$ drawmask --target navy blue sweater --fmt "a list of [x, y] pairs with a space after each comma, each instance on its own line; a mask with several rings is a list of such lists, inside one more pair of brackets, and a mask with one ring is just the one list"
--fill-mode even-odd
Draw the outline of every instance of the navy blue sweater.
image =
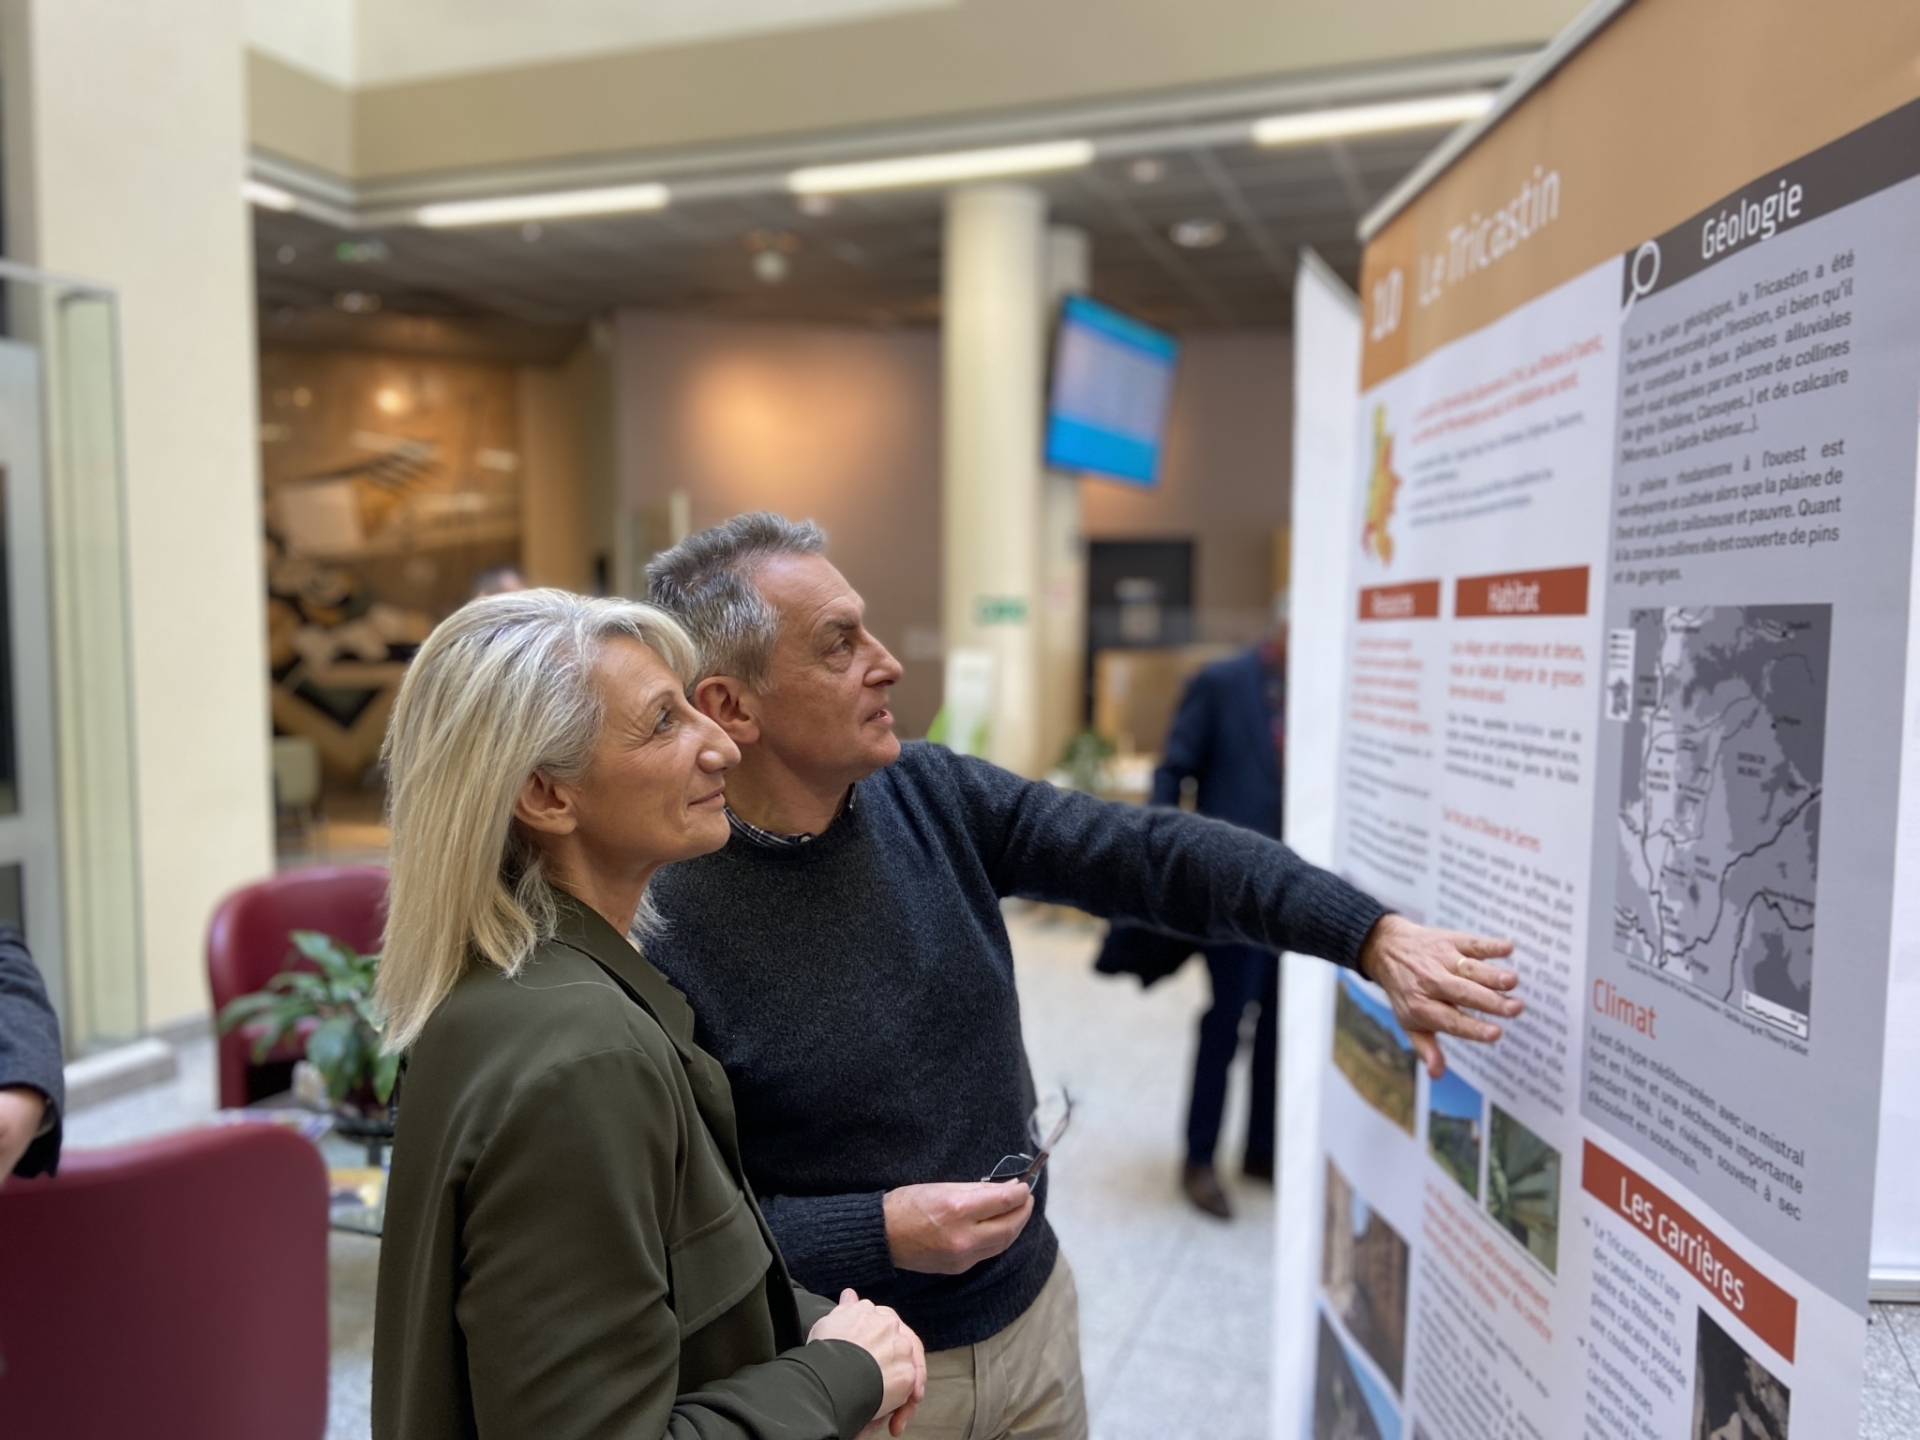
[[668, 927], [643, 943], [647, 956], [692, 1002], [699, 1043], [722, 1062], [732, 1083], [746, 1168], [795, 1278], [829, 1296], [845, 1285], [898, 1310], [931, 1350], [979, 1342], [1006, 1327], [1032, 1303], [1053, 1267], [1058, 1245], [1044, 1215], [1044, 1179], [1033, 1219], [1008, 1251], [955, 1277], [894, 1270], [881, 1213], [883, 1192], [909, 1183], [980, 1180], [1003, 1155], [1024, 1150], [1034, 1091], [1022, 1042], [1011, 947], [999, 907], [1003, 896], [1024, 896], [1145, 922], [1202, 939], [1241, 941], [1352, 964], [1384, 907], [1276, 842], [1197, 815], [1093, 800], [927, 744], [908, 744], [899, 761], [860, 784], [856, 803], [810, 844], [776, 850], [736, 836], [722, 852], [664, 868], [650, 892]]

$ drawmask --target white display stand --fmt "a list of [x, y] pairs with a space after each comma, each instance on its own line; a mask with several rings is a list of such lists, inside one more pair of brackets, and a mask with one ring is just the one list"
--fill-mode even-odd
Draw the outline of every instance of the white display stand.
[[[1346, 605], [1354, 548], [1347, 543], [1352, 488], [1357, 481], [1358, 395], [1361, 331], [1358, 300], [1310, 250], [1303, 255], [1295, 287], [1294, 434], [1291, 513], [1290, 628], [1288, 651], [1288, 783], [1285, 796], [1285, 832], [1292, 848], [1323, 866], [1332, 860], [1341, 681], [1348, 620]], [[1289, 956], [1284, 967], [1280, 1169], [1277, 1182], [1276, 1297], [1297, 1296], [1313, 1286], [1320, 1228], [1316, 1219], [1321, 1183], [1316, 1146], [1287, 1138], [1313, 1136], [1319, 1119], [1321, 1078], [1330, 1064], [1330, 1034], [1323, 1020], [1331, 1005], [1334, 968], [1318, 961]], [[1276, 1311], [1275, 1375], [1306, 1375], [1311, 1365], [1313, 1336], [1284, 1305]], [[1273, 1435], [1295, 1434], [1299, 1417], [1277, 1408], [1288, 1403], [1289, 1386], [1276, 1384]]]
[[[1916, 586], [1910, 614], [1904, 760], [1901, 777], [1901, 818], [1898, 845], [1894, 943], [1888, 987], [1886, 1041], [1875, 1196], [1870, 1295], [1875, 1300], [1920, 1303], [1920, 586]], [[1920, 548], [1917, 544], [1915, 564], [1920, 567]]]

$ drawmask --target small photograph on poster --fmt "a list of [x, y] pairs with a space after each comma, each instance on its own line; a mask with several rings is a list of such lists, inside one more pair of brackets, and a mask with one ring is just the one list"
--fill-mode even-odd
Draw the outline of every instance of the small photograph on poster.
[[1408, 1243], [1381, 1217], [1330, 1160], [1327, 1166], [1323, 1236], [1322, 1282], [1326, 1301], [1354, 1339], [1378, 1365], [1396, 1392], [1404, 1390], [1409, 1270]]
[[1389, 1006], [1368, 994], [1359, 982], [1344, 975], [1337, 990], [1333, 1055], [1335, 1064], [1363, 1099], [1410, 1135], [1415, 1129], [1416, 1059], [1409, 1040], [1394, 1018]]
[[1630, 960], [1671, 974], [1745, 1013], [1804, 1040], [1809, 1034], [1832, 610], [1829, 604], [1645, 608], [1631, 612], [1632, 707], [1621, 732], [1622, 777], [1612, 947]]
[[1373, 1377], [1366, 1366], [1346, 1348], [1323, 1312], [1319, 1317], [1313, 1414], [1313, 1440], [1397, 1440], [1401, 1433], [1398, 1413], [1385, 1387]]
[[1788, 1440], [1790, 1391], [1703, 1310], [1698, 1317], [1693, 1418], [1690, 1440]]
[[1550, 1272], [1556, 1273], [1562, 1160], [1560, 1152], [1496, 1104], [1491, 1107], [1486, 1204], [1489, 1214]]
[[1483, 1100], [1480, 1092], [1452, 1069], [1439, 1080], [1428, 1084], [1427, 1142], [1429, 1151], [1442, 1169], [1476, 1201], [1480, 1198], [1480, 1161], [1484, 1143]]

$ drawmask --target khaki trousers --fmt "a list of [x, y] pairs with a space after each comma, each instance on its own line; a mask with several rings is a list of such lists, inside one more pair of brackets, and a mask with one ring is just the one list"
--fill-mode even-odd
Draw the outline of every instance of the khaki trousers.
[[1044, 1287], [1026, 1312], [1004, 1330], [977, 1344], [927, 1354], [927, 1395], [907, 1430], [908, 1440], [1088, 1440], [1088, 1421], [1080, 1358], [1077, 1292], [1070, 1267], [1062, 1253]]

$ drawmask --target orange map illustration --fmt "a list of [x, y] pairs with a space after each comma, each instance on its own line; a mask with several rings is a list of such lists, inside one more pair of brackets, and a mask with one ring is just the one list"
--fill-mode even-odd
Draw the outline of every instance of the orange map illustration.
[[1367, 503], [1361, 539], [1363, 551], [1385, 564], [1391, 563], [1394, 551], [1393, 538], [1388, 526], [1396, 505], [1397, 494], [1402, 482], [1392, 466], [1393, 434], [1387, 429], [1385, 407], [1376, 404], [1373, 420], [1373, 461], [1368, 483]]

